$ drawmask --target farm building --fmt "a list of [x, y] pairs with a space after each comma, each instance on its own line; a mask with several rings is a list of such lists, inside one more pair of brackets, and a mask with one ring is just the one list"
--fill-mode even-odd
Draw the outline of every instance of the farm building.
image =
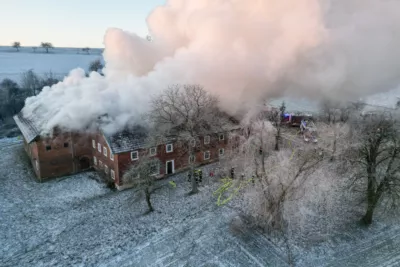
[[[225, 154], [229, 143], [233, 141], [228, 137], [230, 132], [213, 133], [199, 137], [188, 144], [182, 141], [172, 138], [168, 138], [156, 143], [149, 143], [148, 138], [148, 133], [145, 128], [138, 126], [127, 128], [110, 136], [100, 129], [95, 133], [81, 133], [63, 132], [56, 128], [51, 136], [41, 136], [38, 127], [35, 122], [26, 118], [21, 113], [13, 117], [23, 135], [25, 149], [30, 159], [36, 175], [39, 181], [44, 181], [48, 179], [73, 174], [93, 168], [114, 181], [117, 188], [123, 189], [131, 186], [124, 183], [122, 178], [125, 171], [141, 157], [145, 155], [158, 158], [161, 162], [161, 166], [156, 169], [154, 175], [161, 178], [187, 168], [190, 163], [201, 165], [216, 161]], [[195, 157], [189, 157], [188, 146], [195, 150]], [[239, 127], [234, 127], [230, 130], [237, 130]]]
[[[155, 169], [154, 175], [160, 178], [188, 168], [190, 164], [201, 165], [213, 162], [224, 156], [229, 143], [233, 141], [228, 138], [229, 132], [219, 133], [215, 133], [199, 137], [191, 142], [187, 143], [173, 138], [168, 138], [162, 142], [152, 143], [147, 140], [147, 130], [137, 125], [136, 127], [122, 131], [112, 135], [108, 135], [101, 131], [94, 135], [91, 141], [93, 152], [93, 162], [94, 168], [111, 177], [119, 190], [131, 186], [128, 184], [124, 184], [122, 177], [130, 165], [134, 164], [143, 156], [148, 156], [158, 158], [162, 164]], [[188, 146], [192, 146], [195, 151], [195, 157], [190, 157]]]
[[54, 129], [53, 136], [42, 136], [35, 122], [24, 117], [21, 112], [13, 117], [23, 136], [25, 150], [30, 158], [33, 167], [36, 175], [39, 181], [44, 181], [51, 178], [73, 174], [90, 169], [92, 158], [92, 151], [90, 145], [90, 136], [84, 133], [61, 132], [59, 129]]

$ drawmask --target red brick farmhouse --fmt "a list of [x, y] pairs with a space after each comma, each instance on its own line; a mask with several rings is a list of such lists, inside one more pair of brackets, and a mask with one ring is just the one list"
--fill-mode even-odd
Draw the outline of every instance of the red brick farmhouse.
[[[160, 178], [185, 169], [192, 163], [199, 165], [206, 164], [217, 160], [224, 155], [234, 142], [238, 142], [236, 138], [230, 138], [230, 131], [237, 131], [240, 127], [233, 127], [229, 131], [202, 136], [188, 144], [171, 138], [163, 143], [153, 144], [146, 143], [147, 133], [143, 128], [137, 127], [109, 135], [100, 130], [95, 133], [80, 133], [62, 132], [55, 129], [53, 135], [47, 137], [41, 136], [37, 126], [33, 121], [26, 119], [20, 112], [14, 119], [22, 133], [24, 140], [24, 147], [31, 160], [36, 175], [39, 181], [44, 181], [51, 178], [74, 174], [94, 168], [114, 180], [117, 188], [123, 189], [131, 186], [124, 183], [122, 178], [124, 173], [131, 164], [135, 164], [139, 158], [145, 155], [158, 158], [161, 163], [154, 174]], [[195, 158], [189, 157], [188, 149], [186, 149], [189, 144], [195, 149]]]

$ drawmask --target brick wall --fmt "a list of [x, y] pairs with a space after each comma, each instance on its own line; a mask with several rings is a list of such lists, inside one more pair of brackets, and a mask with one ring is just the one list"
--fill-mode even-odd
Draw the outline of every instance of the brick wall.
[[60, 132], [49, 138], [41, 138], [29, 144], [25, 144], [25, 149], [30, 157], [35, 172], [39, 180], [42, 181], [52, 178], [76, 173], [90, 168], [90, 163], [92, 155], [88, 139], [88, 135], [76, 133], [60, 133]]
[[32, 142], [29, 144], [27, 143], [25, 139], [24, 140], [24, 148], [29, 157], [34, 171], [38, 179], [40, 180], [40, 173], [39, 162], [38, 147], [36, 141]]
[[71, 174], [74, 172], [73, 160], [71, 150], [71, 139], [69, 134], [58, 134], [51, 138], [42, 138], [36, 142], [38, 151], [39, 158], [40, 180], [44, 180], [55, 177]]
[[[173, 152], [167, 152], [166, 148], [167, 144], [159, 145], [157, 147], [157, 154], [155, 155], [160, 161], [160, 178], [166, 174], [167, 161], [174, 161], [174, 171], [176, 172], [185, 168], [189, 167], [189, 157], [188, 144], [184, 144], [181, 142], [173, 142]], [[218, 160], [220, 156], [220, 149], [228, 149], [228, 137], [225, 133], [223, 140], [219, 140], [219, 134], [214, 135], [210, 135], [210, 141], [208, 144], [204, 144], [204, 137], [201, 137], [196, 143], [195, 148], [195, 165], [206, 164]], [[120, 186], [123, 185], [122, 176], [129, 167], [137, 161], [131, 159], [131, 152], [127, 152], [116, 155], [116, 160], [117, 164], [116, 168], [118, 171], [116, 179], [116, 184]], [[148, 155], [150, 148], [138, 150], [139, 154], [139, 158], [144, 155]], [[207, 150], [210, 155], [210, 159], [204, 159], [204, 154]]]
[[[93, 167], [98, 171], [100, 171], [105, 175], [110, 178], [113, 170], [116, 184], [119, 184], [117, 163], [119, 155], [114, 155], [114, 159], [111, 159], [111, 150], [106, 141], [104, 137], [100, 132], [96, 134], [92, 135], [88, 143], [90, 144], [90, 148], [93, 154], [93, 158], [92, 163]], [[100, 144], [100, 149], [98, 148]], [[105, 154], [106, 151], [106, 156]]]

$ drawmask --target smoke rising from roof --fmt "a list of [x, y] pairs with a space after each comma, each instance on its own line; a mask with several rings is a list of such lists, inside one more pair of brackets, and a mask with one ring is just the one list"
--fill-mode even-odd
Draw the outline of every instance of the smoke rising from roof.
[[105, 33], [104, 43], [105, 77], [93, 72], [87, 77], [82, 69], [73, 70], [64, 81], [50, 88], [45, 88], [40, 95], [27, 100], [23, 115], [43, 118], [39, 123], [45, 132], [57, 125], [74, 130], [79, 130], [93, 124], [100, 115], [108, 114], [109, 121], [105, 123], [105, 130], [111, 132], [121, 129], [127, 124], [140, 121], [142, 113], [147, 112], [150, 98], [172, 84], [185, 83], [195, 83], [203, 85], [205, 89], [220, 96], [221, 107], [232, 114], [252, 106], [269, 97], [279, 97], [286, 94], [304, 96], [313, 99], [331, 97], [341, 100], [363, 96], [392, 89], [400, 84], [400, 2], [396, 0], [351, 0], [343, 1], [321, 0], [169, 0], [166, 5], [156, 8], [147, 19], [152, 41], [118, 29], [110, 29]]

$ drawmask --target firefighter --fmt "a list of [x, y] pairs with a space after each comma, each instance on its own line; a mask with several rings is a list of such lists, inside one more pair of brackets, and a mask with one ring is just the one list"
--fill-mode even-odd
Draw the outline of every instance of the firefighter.
[[198, 183], [202, 183], [203, 173], [202, 175], [202, 171], [200, 168], [198, 171]]

